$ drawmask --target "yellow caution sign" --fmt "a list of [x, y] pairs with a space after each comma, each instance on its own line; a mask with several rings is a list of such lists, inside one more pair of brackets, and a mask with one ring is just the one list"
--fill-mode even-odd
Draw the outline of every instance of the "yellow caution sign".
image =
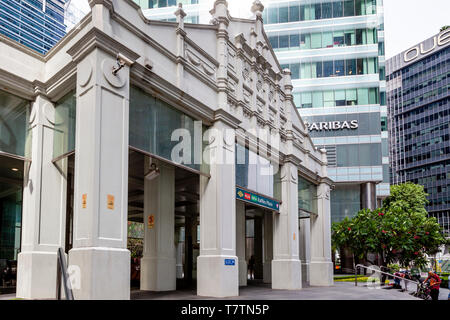
[[87, 194], [83, 194], [82, 197], [82, 207], [83, 209], [87, 208]]
[[108, 194], [107, 197], [107, 208], [113, 210], [114, 210], [114, 205], [115, 197], [112, 195]]

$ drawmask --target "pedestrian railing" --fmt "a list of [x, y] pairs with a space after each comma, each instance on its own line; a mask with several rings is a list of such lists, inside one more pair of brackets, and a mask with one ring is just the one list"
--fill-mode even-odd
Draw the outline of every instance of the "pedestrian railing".
[[62, 248], [58, 248], [57, 255], [57, 275], [56, 296], [57, 300], [61, 300], [61, 282], [62, 282], [64, 289], [66, 300], [74, 300], [70, 282], [69, 277], [67, 270], [67, 265], [65, 257], [65, 255]]
[[358, 284], [358, 272], [359, 268], [365, 268], [363, 269], [374, 271], [374, 273], [372, 273], [372, 277], [374, 274], [378, 274], [380, 278], [382, 274], [393, 278], [397, 278], [404, 281], [405, 286], [405, 290], [407, 290], [408, 284], [408, 283], [412, 283], [416, 285], [417, 290], [418, 290], [420, 283], [416, 281], [395, 275], [387, 272], [381, 271], [379, 267], [377, 266], [366, 266], [359, 264], [355, 266], [355, 286], [359, 285]]

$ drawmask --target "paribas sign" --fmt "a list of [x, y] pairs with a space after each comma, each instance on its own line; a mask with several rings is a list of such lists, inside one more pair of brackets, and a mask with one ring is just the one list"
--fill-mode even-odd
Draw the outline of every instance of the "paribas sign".
[[408, 50], [404, 53], [404, 62], [410, 62], [414, 60], [420, 56], [418, 55], [424, 55], [431, 52], [437, 47], [441, 47], [449, 43], [450, 43], [450, 28], [437, 35], [432, 38], [433, 44], [431, 47], [427, 48], [426, 49], [423, 42], [416, 46]]
[[310, 131], [316, 130], [317, 131], [328, 130], [357, 129], [358, 127], [358, 120], [351, 120], [349, 121], [341, 121], [321, 122], [305, 123]]

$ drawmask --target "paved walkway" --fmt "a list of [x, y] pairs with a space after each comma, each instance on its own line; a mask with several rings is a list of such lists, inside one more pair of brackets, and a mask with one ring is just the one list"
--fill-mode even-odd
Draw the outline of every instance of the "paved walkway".
[[[355, 288], [354, 283], [342, 282], [335, 282], [333, 287], [310, 287], [299, 290], [292, 291], [288, 290], [272, 290], [269, 285], [258, 284], [240, 288], [240, 296], [225, 299], [238, 300], [420, 300], [405, 292], [401, 292], [396, 289], [370, 289], [360, 284]], [[152, 292], [131, 290], [131, 300], [210, 300], [215, 298], [197, 296], [195, 290], [182, 290], [166, 292]], [[447, 300], [449, 290], [445, 288], [440, 288], [440, 300]], [[11, 300], [15, 299], [15, 294], [5, 294], [0, 296], [0, 300]]]
[[[269, 285], [264, 285], [260, 284], [244, 287], [240, 287], [240, 297], [224, 298], [234, 300], [420, 300], [407, 293], [392, 289], [370, 289], [361, 285], [355, 287], [354, 283], [336, 282], [333, 287], [310, 287], [299, 290], [272, 290]], [[208, 297], [200, 297], [196, 295], [195, 290], [182, 290], [167, 292], [150, 292], [137, 290], [131, 292], [131, 299], [142, 300], [152, 299], [157, 300], [192, 300], [215, 299]]]

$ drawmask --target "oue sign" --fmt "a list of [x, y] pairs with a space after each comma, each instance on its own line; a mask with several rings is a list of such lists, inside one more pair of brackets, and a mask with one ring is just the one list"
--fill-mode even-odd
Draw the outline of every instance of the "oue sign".
[[351, 129], [357, 129], [358, 127], [358, 120], [352, 120], [348, 121], [338, 121], [324, 122], [320, 122], [306, 123], [307, 126], [310, 131], [317, 130], [315, 131], [330, 130]]
[[440, 47], [450, 43], [450, 28], [435, 36], [433, 38], [433, 43], [432, 47], [428, 48], [424, 48], [424, 43], [422, 43], [408, 50], [404, 53], [404, 62], [409, 62], [414, 60], [419, 57], [420, 54], [423, 55], [433, 51], [436, 47]]

